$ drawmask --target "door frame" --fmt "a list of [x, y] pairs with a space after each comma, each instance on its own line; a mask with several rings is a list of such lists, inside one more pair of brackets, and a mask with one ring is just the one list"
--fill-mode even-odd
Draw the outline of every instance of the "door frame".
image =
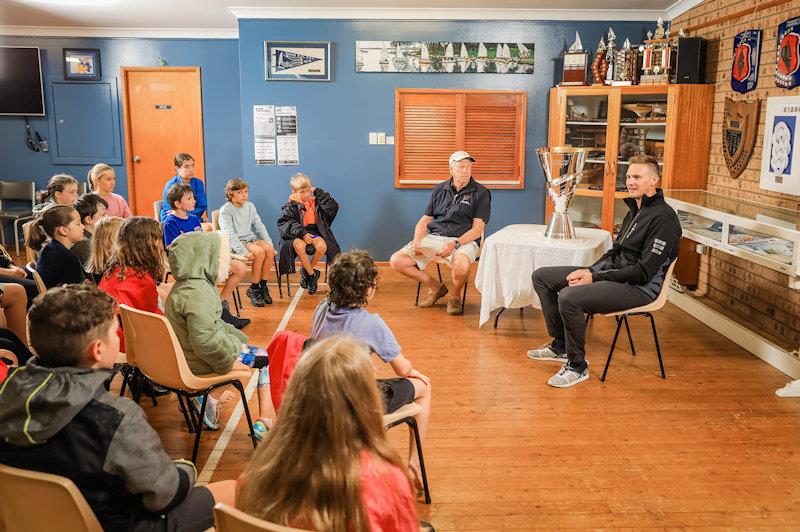
[[[133, 185], [134, 175], [133, 170], [130, 117], [128, 91], [128, 72], [187, 72], [195, 74], [200, 92], [197, 111], [200, 118], [199, 145], [204, 161], [204, 130], [202, 100], [202, 83], [199, 66], [175, 67], [131, 67], [121, 66], [120, 73], [122, 89], [123, 131], [124, 135], [125, 155], [124, 166], [126, 170], [128, 189], [128, 198], [131, 210], [135, 211], [137, 208]], [[205, 183], [205, 163], [203, 173], [203, 180]]]

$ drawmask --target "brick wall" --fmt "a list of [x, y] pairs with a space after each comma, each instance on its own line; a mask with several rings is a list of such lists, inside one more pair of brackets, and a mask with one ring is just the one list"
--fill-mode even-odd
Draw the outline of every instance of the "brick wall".
[[[777, 26], [786, 19], [800, 15], [800, 0], [792, 1], [728, 21], [707, 26], [689, 35], [703, 37], [709, 40], [706, 79], [715, 83], [714, 111], [707, 187], [709, 191], [795, 210], [800, 209], [800, 197], [761, 190], [759, 186], [766, 97], [771, 96], [800, 95], [800, 88], [789, 91], [775, 87], [774, 79]], [[701, 268], [701, 285], [698, 291], [705, 303], [791, 351], [800, 346], [800, 291], [788, 288], [788, 277], [778, 272], [730, 255], [711, 250], [710, 254], [703, 257]], [[738, 179], [731, 179], [724, 161], [721, 137], [725, 98], [729, 96], [740, 100], [743, 96], [730, 89], [730, 75], [733, 52], [733, 36], [747, 29], [759, 29], [763, 30], [758, 88], [744, 96], [746, 100], [761, 99], [761, 107], [759, 131], [754, 153], [746, 169]], [[764, 0], [707, 0], [672, 21], [672, 33], [677, 34], [678, 29], [709, 21], [764, 3]]]

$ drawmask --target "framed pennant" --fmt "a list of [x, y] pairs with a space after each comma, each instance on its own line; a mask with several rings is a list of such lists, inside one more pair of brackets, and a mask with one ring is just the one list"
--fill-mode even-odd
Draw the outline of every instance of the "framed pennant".
[[760, 49], [762, 34], [762, 30], [747, 30], [737, 34], [734, 38], [734, 46], [731, 76], [731, 86], [734, 91], [744, 94], [753, 90], [756, 88], [758, 80]]
[[800, 17], [796, 17], [785, 21], [779, 25], [777, 35], [777, 60], [775, 78], [776, 85], [781, 88], [792, 89], [800, 84], [800, 72], [797, 71], [800, 66]]

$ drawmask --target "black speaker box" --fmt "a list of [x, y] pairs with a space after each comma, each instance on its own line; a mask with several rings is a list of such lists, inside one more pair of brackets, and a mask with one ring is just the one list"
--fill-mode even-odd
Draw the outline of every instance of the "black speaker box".
[[676, 70], [676, 83], [681, 84], [700, 84], [705, 83], [706, 56], [707, 54], [707, 40], [700, 37], [680, 37], [678, 43], [678, 48]]

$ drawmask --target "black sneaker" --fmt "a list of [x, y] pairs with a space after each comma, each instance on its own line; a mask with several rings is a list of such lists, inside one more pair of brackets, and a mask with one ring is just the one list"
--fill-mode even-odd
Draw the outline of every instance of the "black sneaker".
[[[314, 294], [318, 289], [317, 276], [312, 275], [307, 277], [307, 290], [309, 294]], [[315, 271], [316, 273], [320, 273], [316, 270]]]
[[267, 286], [265, 285], [266, 286], [262, 286], [260, 290], [260, 294], [263, 300], [266, 305], [270, 305], [274, 302], [270, 294]]
[[314, 273], [313, 276], [315, 281], [318, 281], [320, 277], [321, 273], [320, 270], [314, 269]]
[[250, 300], [252, 304], [256, 307], [265, 307], [265, 302], [263, 298], [262, 300], [260, 286], [259, 289], [255, 289], [251, 286], [246, 290], [246, 294]]
[[245, 318], [237, 317], [232, 314], [229, 309], [229, 305], [227, 301], [223, 301], [222, 304], [223, 308], [222, 310], [221, 319], [225, 322], [232, 325], [238, 329], [242, 329], [248, 325], [252, 320]]
[[304, 268], [301, 267], [300, 274], [301, 272], [301, 277], [299, 283], [299, 284], [302, 288], [307, 289], [308, 287], [308, 282], [309, 276], [304, 269]]

